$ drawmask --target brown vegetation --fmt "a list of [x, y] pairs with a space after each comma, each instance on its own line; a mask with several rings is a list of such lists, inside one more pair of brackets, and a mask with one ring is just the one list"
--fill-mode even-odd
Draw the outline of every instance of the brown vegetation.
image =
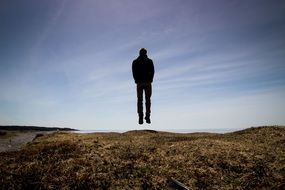
[[40, 136], [17, 152], [0, 152], [0, 189], [113, 189], [166, 189], [169, 178], [176, 178], [191, 189], [281, 189], [285, 187], [285, 127], [258, 127], [232, 133], [224, 134], [197, 133], [187, 134], [179, 134], [151, 131], [132, 131], [125, 133], [106, 133], [86, 134], [66, 133], [62, 132]]
[[8, 133], [6, 131], [0, 131], [0, 136], [4, 136]]

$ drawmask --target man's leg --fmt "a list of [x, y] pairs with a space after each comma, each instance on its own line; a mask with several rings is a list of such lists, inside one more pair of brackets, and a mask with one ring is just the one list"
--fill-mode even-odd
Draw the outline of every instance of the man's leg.
[[146, 85], [145, 83], [145, 94], [146, 104], [145, 102], [146, 108], [146, 116], [145, 118], [147, 123], [151, 123], [150, 119], [151, 107], [151, 99], [152, 91], [152, 87], [151, 83], [147, 83]]
[[139, 117], [139, 124], [143, 124], [143, 88], [142, 84], [138, 83], [137, 86], [137, 110]]

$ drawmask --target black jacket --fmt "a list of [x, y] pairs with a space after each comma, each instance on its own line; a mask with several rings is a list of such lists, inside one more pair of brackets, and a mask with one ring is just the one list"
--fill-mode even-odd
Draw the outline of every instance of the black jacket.
[[140, 55], [138, 58], [133, 61], [132, 65], [132, 69], [133, 77], [135, 81], [135, 83], [152, 83], [154, 75], [154, 68], [153, 61], [146, 56], [148, 55]]

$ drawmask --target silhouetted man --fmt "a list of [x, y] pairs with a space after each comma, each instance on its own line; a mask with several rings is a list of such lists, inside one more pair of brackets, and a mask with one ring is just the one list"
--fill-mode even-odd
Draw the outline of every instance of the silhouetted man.
[[137, 110], [139, 117], [139, 124], [143, 124], [143, 116], [144, 118], [143, 109], [143, 91], [145, 94], [145, 100], [146, 112], [145, 119], [148, 124], [152, 123], [151, 122], [150, 120], [151, 106], [152, 84], [152, 83], [154, 75], [154, 67], [153, 62], [152, 60], [148, 58], [146, 49], [142, 48], [143, 49], [140, 49], [138, 58], [133, 61], [132, 66], [133, 77], [137, 86]]

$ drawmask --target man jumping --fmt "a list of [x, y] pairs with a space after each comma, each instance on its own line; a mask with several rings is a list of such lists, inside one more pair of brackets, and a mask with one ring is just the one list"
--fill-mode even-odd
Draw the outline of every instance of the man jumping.
[[154, 68], [153, 61], [147, 57], [147, 51], [145, 48], [141, 48], [143, 49], [140, 49], [138, 58], [133, 61], [132, 65], [132, 69], [133, 77], [137, 86], [137, 111], [139, 116], [139, 120], [138, 122], [139, 124], [143, 124], [143, 116], [144, 118], [143, 109], [143, 92], [145, 92], [145, 104], [146, 110], [145, 117], [146, 123], [150, 124], [151, 122], [150, 118], [151, 108], [152, 83], [153, 82], [154, 72]]

